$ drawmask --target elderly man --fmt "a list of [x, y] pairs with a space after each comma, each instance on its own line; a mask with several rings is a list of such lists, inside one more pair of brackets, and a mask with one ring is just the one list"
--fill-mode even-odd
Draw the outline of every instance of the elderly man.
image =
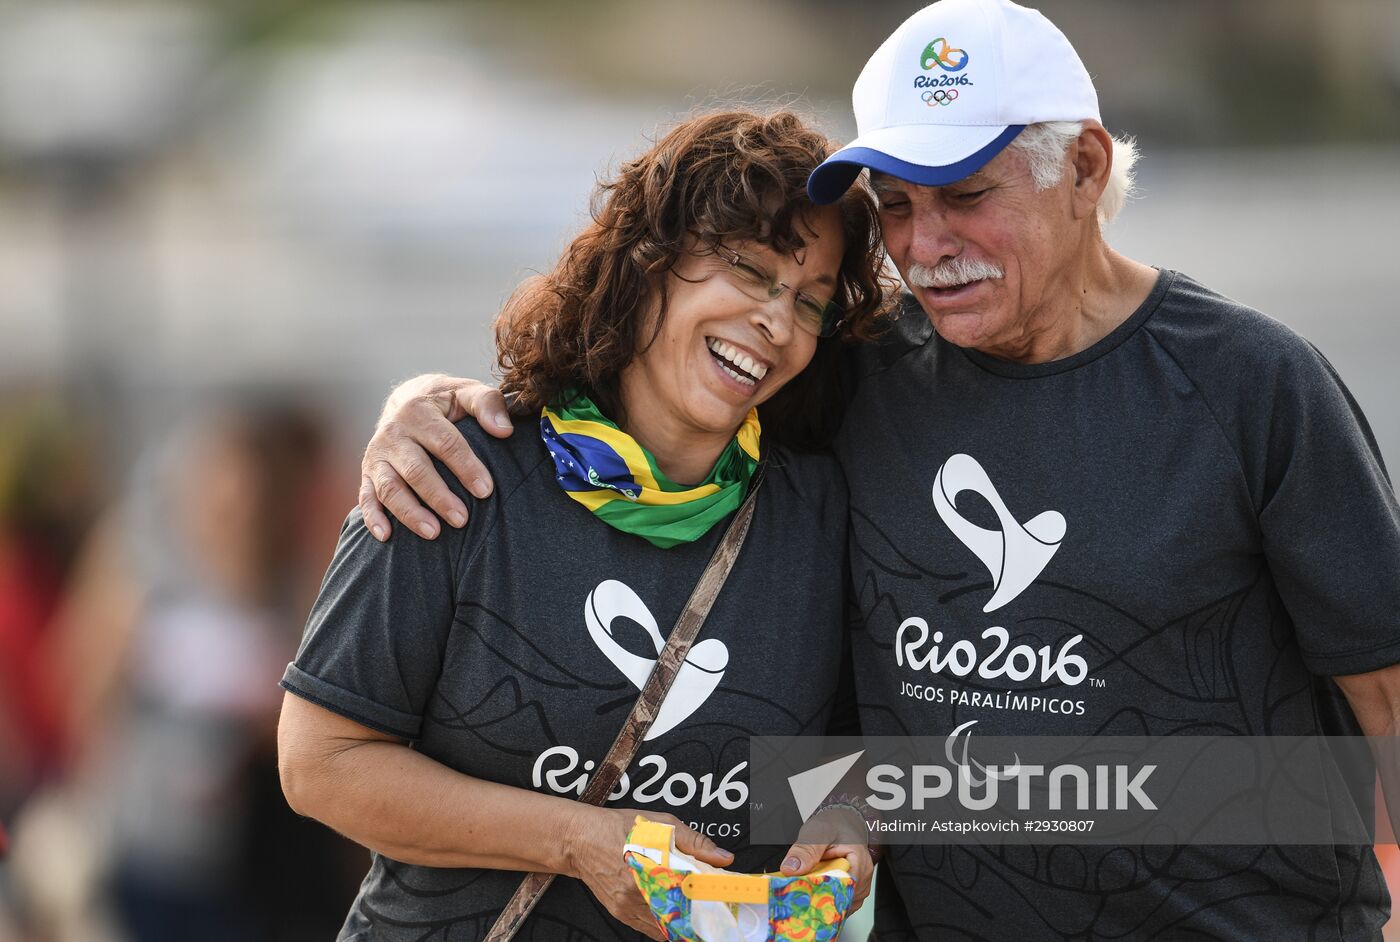
[[[866, 169], [880, 201], [885, 243], [912, 295], [890, 337], [851, 356], [854, 391], [836, 448], [850, 483], [853, 645], [863, 731], [878, 735], [944, 735], [973, 723], [978, 735], [1392, 734], [1400, 702], [1400, 510], [1365, 419], [1324, 356], [1283, 326], [1172, 271], [1154, 269], [1113, 251], [1100, 232], [1129, 190], [1132, 149], [1103, 129], [1091, 79], [1067, 39], [1039, 13], [1001, 0], [943, 0], [911, 16], [872, 56], [853, 90], [859, 137], [812, 174], [808, 191], [816, 203], [832, 201]], [[893, 849], [879, 888], [877, 931], [884, 938], [1015, 939], [1080, 938], [1377, 939], [1390, 903], [1369, 847], [907, 847]], [[379, 501], [428, 537], [439, 525], [407, 489], [406, 478], [442, 517], [461, 526], [466, 510], [437, 478], [418, 443], [439, 455], [477, 495], [491, 484], [447, 421], [471, 412], [504, 435], [510, 426], [498, 396], [476, 383], [424, 376], [394, 393], [364, 461], [363, 513], [382, 538], [389, 532]], [[1020, 646], [1051, 649], [1045, 665], [1020, 681], [986, 668]], [[975, 652], [974, 665], [927, 656], [964, 639]], [[1056, 656], [1073, 649], [1085, 670], [1051, 670]]]

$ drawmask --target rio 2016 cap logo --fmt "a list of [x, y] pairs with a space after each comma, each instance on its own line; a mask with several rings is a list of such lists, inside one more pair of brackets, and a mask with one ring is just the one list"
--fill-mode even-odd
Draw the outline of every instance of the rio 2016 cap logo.
[[940, 37], [935, 39], [926, 46], [920, 58], [921, 67], [926, 71], [931, 69], [936, 65], [948, 72], [959, 72], [967, 66], [969, 59], [969, 54], [964, 50], [952, 47], [945, 38]]
[[920, 57], [921, 68], [927, 73], [936, 66], [946, 74], [916, 75], [913, 84], [914, 88], [920, 90], [920, 97], [924, 104], [930, 107], [951, 105], [959, 96], [959, 89], [951, 86], [969, 86], [973, 85], [966, 74], [958, 75], [951, 74], [962, 72], [968, 64], [970, 56], [967, 51], [951, 46], [945, 38], [939, 37], [928, 44]]

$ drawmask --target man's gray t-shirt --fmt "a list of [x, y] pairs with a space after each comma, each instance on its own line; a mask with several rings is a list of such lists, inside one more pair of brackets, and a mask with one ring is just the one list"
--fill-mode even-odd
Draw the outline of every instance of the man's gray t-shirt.
[[[365, 725], [403, 738], [424, 754], [464, 774], [549, 794], [577, 798], [590, 768], [606, 753], [723, 531], [722, 522], [697, 542], [663, 550], [601, 522], [560, 488], [535, 420], [521, 421], [506, 442], [488, 438], [470, 419], [458, 426], [494, 475], [496, 491], [485, 501], [473, 501], [445, 469], [438, 469], [471, 508], [471, 523], [430, 543], [401, 528], [383, 545], [368, 535], [358, 510], [349, 514], [298, 654], [282, 680], [287, 690]], [[628, 771], [627, 790], [609, 805], [672, 813], [735, 853], [739, 871], [775, 870], [786, 848], [748, 844], [748, 740], [755, 735], [819, 735], [828, 731], [841, 663], [847, 510], [845, 486], [833, 457], [794, 454], [774, 448], [745, 545], [650, 733]], [[481, 939], [524, 875], [518, 872], [418, 867], [376, 855], [340, 935], [341, 940]], [[610, 916], [582, 882], [558, 878], [517, 937], [529, 940], [642, 939]], [[837, 713], [854, 716], [850, 701]]]
[[[964, 724], [977, 735], [1291, 735], [1356, 733], [1356, 720], [1329, 676], [1377, 670], [1400, 661], [1400, 510], [1365, 419], [1329, 364], [1314, 348], [1279, 324], [1172, 272], [1162, 272], [1151, 295], [1127, 321], [1091, 348], [1058, 362], [1018, 366], [937, 339], [921, 310], [911, 304], [889, 341], [862, 353], [858, 385], [837, 448], [851, 491], [852, 641], [862, 728], [866, 735], [946, 735]], [[1051, 938], [1353, 939], [1377, 937], [1389, 907], [1386, 889], [1369, 847], [997, 847], [898, 846], [878, 888], [880, 938], [1023, 940]], [[1022, 644], [1082, 655], [1089, 670], [1011, 681], [1002, 673], [931, 668], [930, 647], [969, 639], [981, 663], [997, 655], [996, 625], [1009, 632], [1008, 650]], [[910, 618], [924, 619], [930, 631], [899, 630]]]

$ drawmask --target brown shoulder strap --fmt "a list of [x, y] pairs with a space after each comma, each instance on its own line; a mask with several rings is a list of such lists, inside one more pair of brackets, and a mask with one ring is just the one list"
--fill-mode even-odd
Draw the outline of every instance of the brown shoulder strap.
[[[633, 759], [652, 724], [677, 674], [737, 559], [749, 529], [766, 462], [761, 462], [755, 472], [748, 495], [730, 523], [699, 579], [622, 728], [612, 746], [593, 774], [579, 801], [599, 806], [613, 789]], [[552, 873], [529, 873], [511, 898], [486, 937], [485, 942], [508, 942], [526, 919], [555, 877]]]

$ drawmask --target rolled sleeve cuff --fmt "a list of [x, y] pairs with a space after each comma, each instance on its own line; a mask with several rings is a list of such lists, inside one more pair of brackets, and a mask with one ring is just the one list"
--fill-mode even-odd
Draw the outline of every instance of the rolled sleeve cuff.
[[421, 732], [422, 717], [402, 712], [365, 698], [358, 694], [344, 689], [304, 671], [293, 664], [289, 664], [280, 683], [281, 687], [292, 694], [368, 727], [407, 740], [416, 740]]
[[1324, 676], [1334, 676], [1366, 673], [1390, 667], [1400, 662], [1400, 639], [1367, 648], [1335, 653], [1319, 653], [1302, 649], [1302, 656], [1305, 666], [1313, 673]]

